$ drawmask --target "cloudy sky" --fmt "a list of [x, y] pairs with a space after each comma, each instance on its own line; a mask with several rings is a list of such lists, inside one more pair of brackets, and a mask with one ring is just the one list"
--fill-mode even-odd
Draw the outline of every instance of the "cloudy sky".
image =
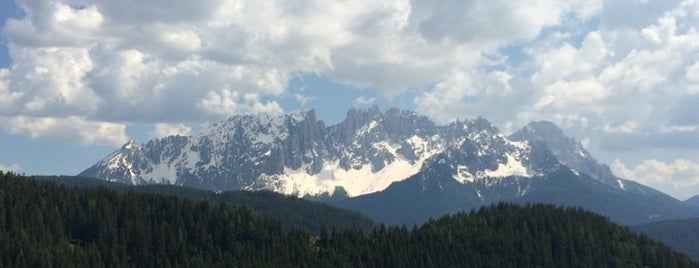
[[238, 113], [280, 113], [312, 107], [327, 124], [336, 124], [350, 107], [375, 105], [415, 110], [443, 124], [457, 118], [486, 117], [507, 134], [533, 120], [551, 120], [585, 145], [601, 161], [610, 165], [616, 174], [655, 187], [683, 200], [699, 192], [699, 1], [612, 0], [432, 1], [388, 0], [384, 1], [276, 0], [184, 0], [118, 1], [96, 0], [2, 0], [0, 10], [0, 168], [30, 174], [77, 174], [130, 139], [143, 143], [152, 137], [193, 133], [205, 125]]

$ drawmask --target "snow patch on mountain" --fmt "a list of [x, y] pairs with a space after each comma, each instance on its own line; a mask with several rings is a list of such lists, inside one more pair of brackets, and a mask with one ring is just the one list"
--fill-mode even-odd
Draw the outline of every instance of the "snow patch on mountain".
[[364, 136], [372, 132], [379, 124], [376, 120], [372, 120], [371, 122], [365, 125], [361, 128], [359, 130], [356, 135], [358, 137]]
[[482, 174], [483, 177], [503, 177], [514, 176], [529, 177], [531, 176], [528, 170], [521, 161], [510, 153], [506, 153], [507, 161], [503, 163], [498, 163], [498, 168], [494, 170], [490, 170], [486, 169]]
[[[265, 185], [261, 188], [296, 196], [317, 195], [328, 193], [332, 194], [337, 187], [343, 187], [349, 197], [382, 191], [395, 182], [403, 180], [419, 172], [423, 165], [424, 161], [440, 151], [440, 147], [430, 146], [425, 140], [413, 135], [407, 142], [417, 151], [420, 158], [416, 161], [411, 161], [405, 158], [396, 151], [401, 147], [384, 141], [372, 144], [372, 147], [385, 151], [393, 155], [395, 160], [388, 162], [384, 162], [384, 167], [377, 170], [369, 163], [362, 163], [359, 159], [353, 158], [352, 168], [346, 169], [342, 168], [337, 160], [326, 162], [318, 174], [308, 174], [308, 164], [298, 169], [285, 168], [283, 174], [263, 174], [257, 179]], [[253, 184], [245, 189], [252, 190], [257, 190]]]
[[[173, 136], [152, 140], [141, 146], [132, 141], [80, 174], [132, 184], [161, 183], [190, 186], [213, 190], [231, 190], [238, 189], [257, 190], [266, 189], [297, 196], [331, 194], [341, 186], [350, 197], [382, 191], [395, 182], [402, 181], [434, 165], [447, 169], [438, 175], [450, 177], [461, 184], [477, 183], [487, 185], [507, 183], [505, 178], [517, 177], [517, 194], [527, 193], [526, 179], [554, 170], [550, 166], [560, 163], [559, 159], [541, 151], [537, 134], [551, 132], [553, 136], [562, 135], [558, 129], [544, 123], [538, 127], [534, 125], [526, 127], [530, 132], [520, 132], [517, 138], [507, 137], [483, 118], [455, 122], [445, 126], [437, 126], [428, 119], [413, 112], [392, 109], [383, 114], [377, 107], [367, 110], [350, 110], [345, 120], [337, 125], [326, 127], [323, 122], [316, 120], [314, 110], [304, 110], [285, 115], [237, 115], [212, 126], [193, 136]], [[566, 146], [553, 147], [561, 150], [560, 154], [574, 160], [588, 155], [580, 144], [561, 136], [559, 143]], [[623, 182], [619, 182], [619, 188], [624, 189]], [[520, 178], [524, 184], [519, 188]]]
[[456, 174], [453, 175], [454, 180], [455, 180], [463, 184], [473, 182], [475, 181], [475, 176], [469, 172], [468, 167], [464, 165], [459, 165], [456, 170]]
[[626, 190], [625, 186], [622, 180], [621, 179], [617, 179], [617, 182], [620, 189], [625, 190]]
[[[372, 171], [371, 165], [367, 164], [358, 169], [353, 168], [346, 170], [340, 167], [337, 161], [329, 163], [323, 167], [320, 173], [311, 175], [306, 172], [306, 167], [294, 170], [286, 168], [283, 174], [273, 174], [271, 175], [263, 174], [257, 179], [264, 182], [265, 186], [261, 188], [290, 195], [302, 196], [311, 195], [319, 195], [325, 193], [333, 194], [337, 187], [343, 187], [350, 197], [381, 191], [387, 188], [391, 183], [403, 180], [417, 173], [422, 166], [424, 159], [412, 164], [408, 161], [400, 159], [386, 165], [383, 169], [376, 171]], [[258, 190], [248, 186], [246, 190]]]
[[161, 183], [171, 184], [175, 184], [177, 177], [177, 171], [174, 166], [169, 163], [163, 161], [158, 164], [152, 165], [150, 172], [142, 173], [141, 177], [151, 183], [156, 183], [163, 184]]

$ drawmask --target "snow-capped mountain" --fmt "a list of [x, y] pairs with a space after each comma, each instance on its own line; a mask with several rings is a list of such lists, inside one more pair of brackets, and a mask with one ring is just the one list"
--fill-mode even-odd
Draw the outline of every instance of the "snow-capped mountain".
[[580, 143], [564, 135], [560, 129], [550, 122], [533, 122], [507, 137], [485, 119], [458, 120], [442, 127], [413, 112], [393, 108], [384, 112], [374, 107], [366, 110], [351, 109], [340, 124], [327, 127], [317, 119], [314, 110], [304, 110], [285, 115], [274, 116], [265, 114], [234, 116], [193, 136], [174, 136], [151, 140], [142, 145], [129, 142], [79, 175], [133, 184], [166, 183], [219, 191], [240, 189], [251, 190], [265, 189], [298, 196], [331, 195], [352, 197], [341, 201], [331, 201], [336, 205], [361, 211], [380, 221], [391, 223], [415, 223], [431, 217], [502, 201], [515, 202], [544, 202], [583, 207], [598, 212], [622, 223], [640, 223], [653, 220], [699, 216], [699, 210], [651, 188], [614, 176], [606, 165], [598, 163]]
[[509, 136], [509, 139], [519, 141], [542, 142], [550, 149], [553, 154], [562, 164], [566, 165], [572, 169], [586, 174], [597, 180], [601, 181], [613, 187], [624, 189], [625, 187], [624, 181], [613, 174], [608, 166], [599, 163], [583, 148], [582, 144], [564, 135], [563, 131], [550, 121], [540, 121], [530, 123], [521, 129]]
[[79, 174], [132, 184], [165, 183], [191, 186], [214, 190], [247, 189], [252, 190], [267, 189], [300, 196], [334, 192], [340, 186], [351, 196], [383, 190], [392, 182], [404, 179], [419, 171], [424, 161], [444, 148], [447, 142], [439, 133], [439, 129], [426, 118], [409, 111], [389, 110], [383, 113], [377, 107], [367, 110], [350, 110], [345, 120], [338, 125], [327, 127], [316, 119], [314, 110], [298, 111], [287, 115], [273, 116], [267, 114], [234, 116], [194, 136], [185, 137], [175, 136], [152, 140], [140, 146], [131, 141], [101, 161]]
[[438, 126], [427, 118], [410, 111], [403, 111], [393, 108], [383, 112], [375, 107], [365, 110], [349, 110], [346, 119], [339, 124], [327, 127], [316, 119], [315, 110], [304, 110], [285, 115], [274, 116], [265, 114], [234, 116], [193, 136], [173, 136], [152, 140], [140, 146], [131, 141], [79, 175], [133, 184], [162, 183], [184, 185], [213, 190], [247, 189], [252, 190], [266, 189], [299, 196], [332, 193], [337, 189], [343, 189], [349, 197], [385, 190], [391, 183], [403, 180], [417, 173], [438, 154], [462, 160], [463, 164], [454, 166], [453, 179], [465, 183], [488, 177], [493, 178], [511, 176], [529, 177], [546, 172], [539, 162], [532, 160], [530, 143], [527, 139], [513, 140], [503, 135], [485, 119], [457, 121], [445, 126]]

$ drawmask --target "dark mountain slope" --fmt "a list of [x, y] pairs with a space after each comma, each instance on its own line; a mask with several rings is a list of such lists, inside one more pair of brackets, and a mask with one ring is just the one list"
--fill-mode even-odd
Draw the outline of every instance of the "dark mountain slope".
[[630, 228], [635, 231], [646, 235], [651, 238], [664, 243], [677, 251], [688, 255], [696, 261], [699, 261], [699, 218], [690, 219], [672, 220], [656, 222], [632, 226]]
[[[699, 214], [699, 210], [669, 197], [659, 198], [649, 198], [649, 194], [640, 194], [615, 188], [583, 174], [574, 172], [565, 167], [544, 176], [538, 176], [531, 178], [514, 177], [498, 178], [487, 178], [463, 184], [453, 179], [453, 175], [443, 165], [435, 165], [406, 180], [392, 184], [389, 188], [381, 192], [330, 203], [337, 206], [361, 212], [384, 224], [414, 224], [446, 214], [478, 208], [484, 205], [505, 201], [522, 204], [533, 203], [545, 203], [569, 206], [581, 207], [606, 216], [618, 223], [628, 225], [677, 218], [688, 218]], [[665, 195], [659, 192], [652, 194]]]
[[[611, 267], [697, 267], [686, 255], [677, 256], [667, 247], [646, 237], [638, 236], [627, 229], [611, 222], [605, 218], [580, 209], [555, 207], [550, 205], [536, 205], [520, 206], [505, 204], [498, 204], [467, 213], [461, 213], [432, 220], [411, 230], [405, 227], [380, 227], [367, 236], [349, 231], [335, 232], [329, 235], [330, 239], [321, 243], [321, 252], [330, 256], [356, 256], [349, 259], [354, 266], [385, 267]], [[354, 240], [354, 247], [342, 247], [340, 241]]]
[[244, 267], [537, 267], [698, 267], [689, 258], [643, 236], [639, 236], [605, 218], [579, 209], [559, 208], [548, 205], [519, 206], [504, 204], [482, 208], [476, 211], [443, 217], [414, 228], [380, 226], [366, 233], [358, 229], [329, 230], [323, 227], [320, 237], [312, 237], [305, 231], [292, 230], [285, 233], [277, 221], [260, 217], [250, 209], [224, 202], [213, 205], [206, 200], [197, 202], [181, 198], [150, 193], [120, 192], [103, 188], [78, 188], [42, 181], [31, 180], [0, 171], [0, 266], [7, 267]]
[[699, 195], [696, 195], [684, 201], [685, 203], [690, 205], [697, 206], [699, 207]]
[[249, 207], [261, 215], [279, 220], [285, 230], [298, 229], [303, 229], [313, 233], [318, 233], [322, 225], [332, 229], [353, 228], [368, 230], [373, 226], [373, 221], [368, 217], [356, 212], [338, 208], [326, 204], [309, 201], [292, 196], [288, 196], [268, 191], [231, 191], [218, 193], [194, 188], [170, 185], [148, 185], [134, 186], [90, 178], [67, 176], [45, 176], [36, 178], [42, 180], [54, 182], [74, 187], [91, 188], [102, 188], [125, 193], [147, 193], [178, 197], [197, 201], [206, 200], [212, 203], [229, 202], [237, 205]]
[[[624, 225], [630, 225], [667, 219], [688, 218], [699, 214], [699, 210], [684, 204], [673, 198], [653, 189], [640, 185], [639, 187], [647, 188], [645, 192], [627, 191], [614, 187], [581, 173], [576, 173], [567, 169], [562, 169], [557, 172], [549, 175], [546, 183], [539, 184], [526, 195], [510, 200], [519, 203], [548, 203], [560, 205], [581, 207], [608, 217], [614, 221]], [[628, 181], [625, 183], [630, 184], [635, 183]]]
[[[141, 146], [130, 142], [85, 171], [83, 175], [132, 184], [167, 184], [189, 186], [218, 191], [227, 190], [269, 190], [296, 196], [308, 196], [368, 214], [383, 222], [395, 224], [421, 222], [431, 217], [470, 209], [497, 202], [537, 203], [541, 202], [582, 207], [602, 214], [622, 224], [636, 224], [667, 219], [699, 217], [699, 206], [693, 207], [649, 187], [615, 176], [607, 166], [598, 162], [578, 141], [566, 136], [555, 124], [545, 121], [533, 122], [507, 137], [485, 118], [457, 120], [447, 125], [439, 126], [412, 111], [393, 109], [383, 112], [377, 106], [365, 110], [351, 109], [341, 123], [327, 127], [316, 118], [314, 110], [297, 111], [286, 115], [236, 115], [196, 135], [184, 137], [174, 136], [149, 141]], [[332, 201], [339, 196], [351, 198], [344, 201]]]
[[[630, 181], [615, 177], [607, 166], [600, 164], [577, 142], [563, 135], [562, 131], [550, 122], [534, 122], [512, 135], [510, 139], [526, 143], [527, 147], [521, 160], [530, 172], [521, 176], [488, 176], [486, 171], [516, 169], [518, 165], [510, 165], [511, 156], [518, 151], [507, 151], [508, 146], [518, 146], [511, 142], [504, 142], [496, 135], [497, 131], [482, 120], [474, 120], [467, 129], [474, 133], [488, 133], [488, 135], [476, 135], [477, 139], [465, 139], [462, 143], [451, 146], [427, 161], [420, 172], [403, 181], [393, 183], [386, 190], [331, 203], [338, 206], [362, 212], [383, 223], [390, 224], [411, 224], [424, 222], [428, 218], [461, 211], [467, 211], [481, 206], [504, 201], [522, 204], [531, 203], [546, 203], [580, 207], [604, 215], [621, 224], [628, 225], [670, 219], [699, 217], [699, 209], [649, 187]], [[504, 155], [506, 159], [498, 162], [488, 162]], [[474, 167], [486, 172], [469, 172]]]

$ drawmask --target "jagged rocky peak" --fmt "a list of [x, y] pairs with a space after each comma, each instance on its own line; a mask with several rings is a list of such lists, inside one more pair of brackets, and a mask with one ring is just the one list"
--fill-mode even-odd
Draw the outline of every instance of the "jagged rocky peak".
[[401, 110], [394, 107], [387, 110], [383, 118], [383, 123], [389, 135], [393, 138], [404, 138], [416, 135], [430, 135], [435, 134], [436, 126], [434, 123], [425, 116], [418, 115], [415, 111], [407, 110]]
[[510, 139], [516, 141], [527, 141], [531, 143], [537, 142], [545, 144], [558, 160], [562, 163], [577, 171], [584, 173], [593, 178], [608, 184], [616, 188], [624, 189], [624, 184], [622, 180], [614, 175], [608, 166], [598, 163], [584, 147], [581, 143], [565, 135], [563, 131], [555, 124], [549, 121], [538, 121], [530, 123], [521, 129], [509, 136]]
[[346, 119], [340, 124], [346, 124], [351, 127], [355, 130], [360, 128], [366, 124], [372, 121], [381, 120], [383, 114], [378, 106], [372, 106], [371, 108], [365, 109], [361, 109], [353, 108], [349, 110], [346, 114]]
[[519, 141], [528, 141], [532, 142], [537, 141], [542, 141], [546, 143], [554, 154], [560, 157], [571, 158], [575, 157], [576, 158], [582, 157], [583, 158], [587, 156], [587, 152], [580, 143], [569, 137], [565, 136], [564, 132], [556, 125], [552, 122], [548, 121], [537, 121], [530, 123], [508, 137], [512, 140]]
[[443, 127], [442, 134], [445, 140], [455, 143], [460, 147], [470, 144], [478, 144], [482, 146], [492, 145], [496, 147], [488, 146], [490, 150], [498, 150], [500, 144], [504, 146], [509, 143], [510, 143], [505, 136], [502, 135], [497, 128], [493, 126], [491, 122], [481, 117], [474, 119], [466, 119], [462, 120], [458, 119], [447, 126]]
[[499, 133], [499, 131], [495, 126], [494, 127], [490, 121], [484, 118], [480, 117], [477, 118], [473, 120], [468, 120], [466, 123], [467, 128], [474, 132], [478, 131], [482, 131], [493, 134], [494, 133]]
[[117, 150], [111, 154], [106, 158], [102, 161], [110, 161], [114, 162], [113, 160], [118, 158], [121, 161], [129, 161], [140, 156], [142, 150], [142, 146], [138, 144], [133, 140], [129, 140]]
[[512, 136], [521, 135], [531, 137], [536, 137], [537, 139], [554, 138], [558, 139], [565, 136], [563, 131], [554, 123], [546, 120], [536, 121], [531, 122], [524, 127]]
[[695, 195], [695, 196], [689, 198], [684, 201], [684, 203], [694, 206], [695, 206], [699, 207], [699, 195]]
[[344, 120], [339, 124], [333, 127], [332, 130], [335, 134], [333, 138], [337, 139], [343, 142], [350, 142], [355, 136], [360, 129], [370, 127], [372, 121], [376, 126], [383, 116], [383, 114], [377, 106], [374, 106], [366, 110], [364, 110], [353, 108], [348, 111]]
[[275, 173], [282, 173], [284, 165], [294, 170], [300, 169], [303, 165], [308, 164], [307, 173], [312, 174], [316, 174], [320, 172], [322, 167], [322, 154], [326, 145], [322, 142], [325, 138], [326, 130], [324, 123], [316, 119], [315, 110], [311, 109], [309, 110], [301, 110], [293, 113], [287, 116], [288, 138], [277, 148], [282, 152], [281, 163]]
[[312, 122], [316, 122], [316, 114], [314, 109], [302, 109], [294, 111], [288, 114], [287, 117], [295, 122], [300, 122], [308, 120]]
[[[133, 184], [154, 183], [169, 183], [214, 190], [229, 190], [240, 189], [255, 190], [266, 189], [299, 196], [329, 193], [340, 187], [352, 196], [380, 191], [419, 172], [437, 156], [447, 167], [457, 181], [463, 183], [473, 182], [485, 177], [500, 178], [511, 176], [528, 177], [544, 173], [561, 160], [571, 162], [571, 167], [582, 172], [593, 171], [598, 178], [608, 178], [607, 172], [589, 159], [565, 158], [583, 148], [575, 141], [566, 137], [552, 122], [533, 123], [508, 139], [489, 121], [483, 118], [458, 120], [446, 126], [438, 126], [429, 119], [413, 111], [391, 108], [383, 112], [376, 105], [367, 109], [351, 109], [344, 120], [338, 124], [326, 127], [323, 122], [317, 119], [315, 109], [299, 110], [285, 115], [251, 114], [233, 116], [192, 136], [173, 136], [151, 140], [140, 146], [132, 140], [101, 161], [84, 171], [81, 175], [109, 179]], [[532, 146], [553, 138], [552, 143], [545, 144], [562, 157], [550, 157], [551, 153]]]
[[131, 139], [122, 146], [121, 149], [125, 150], [129, 150], [138, 149], [139, 145], [132, 139]]

